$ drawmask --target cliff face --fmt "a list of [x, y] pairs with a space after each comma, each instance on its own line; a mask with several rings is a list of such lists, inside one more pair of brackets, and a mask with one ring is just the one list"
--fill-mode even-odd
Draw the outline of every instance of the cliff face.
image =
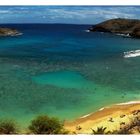
[[140, 38], [140, 20], [128, 19], [123, 19], [117, 18], [119, 19], [114, 19], [108, 20], [104, 22], [97, 24], [91, 27], [89, 30], [95, 32], [106, 32], [118, 34], [122, 34], [132, 36], [130, 37]]
[[6, 28], [0, 28], [0, 36], [14, 36], [22, 34], [18, 31], [14, 29]]

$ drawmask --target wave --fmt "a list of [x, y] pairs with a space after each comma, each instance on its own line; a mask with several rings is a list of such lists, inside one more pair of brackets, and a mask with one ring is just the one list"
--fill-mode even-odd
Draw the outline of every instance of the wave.
[[118, 33], [115, 35], [126, 37], [131, 37], [129, 33], [128, 34], [124, 34]]
[[14, 35], [10, 35], [13, 36], [20, 36], [24, 34], [22, 33], [18, 33]]
[[93, 113], [90, 113], [81, 117], [79, 118], [85, 118], [91, 115]]
[[101, 108], [98, 110], [101, 111], [105, 109], [105, 107]]
[[[97, 111], [97, 112], [102, 111], [105, 109], [110, 108], [112, 108], [114, 106], [119, 106], [132, 105], [140, 104], [140, 101], [128, 101], [130, 102], [126, 102], [115, 104], [111, 105], [113, 106], [108, 106], [101, 108], [98, 110]], [[96, 112], [91, 112], [93, 113], [90, 113], [79, 118], [81, 119], [86, 118], [92, 115], [94, 115], [92, 114]]]
[[85, 32], [90, 32], [90, 30], [85, 30]]
[[115, 105], [127, 105], [136, 104], [140, 104], [140, 101], [132, 101], [123, 103], [121, 103]]
[[124, 58], [127, 58], [140, 56], [140, 50], [136, 50], [132, 51], [124, 52]]

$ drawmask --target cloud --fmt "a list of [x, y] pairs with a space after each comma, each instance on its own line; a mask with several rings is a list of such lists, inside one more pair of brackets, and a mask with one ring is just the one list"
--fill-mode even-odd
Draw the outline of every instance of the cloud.
[[72, 19], [70, 18], [82, 19], [93, 18], [93, 19], [97, 17], [98, 18], [106, 19], [115, 18], [123, 17], [124, 18], [134, 18], [138, 17], [138, 14], [134, 12], [137, 11], [140, 13], [139, 6], [138, 8], [134, 7], [81, 7], [83, 8], [74, 7], [70, 8], [72, 9], [68, 8], [61, 8], [51, 9], [47, 9], [48, 14], [54, 18], [63, 18], [63, 19], [67, 18]]
[[57, 23], [55, 22], [64, 23], [76, 23], [85, 24], [96, 23], [107, 19], [116, 18], [136, 18], [140, 19], [140, 8], [135, 6], [136, 7], [128, 6], [116, 6], [118, 7], [112, 6], [0, 6], [0, 12], [1, 16], [0, 19], [3, 19], [0, 21], [1, 23], [12, 22], [10, 23], [19, 22], [35, 22], [40, 23], [38, 22], [45, 23], [51, 23], [49, 22]]

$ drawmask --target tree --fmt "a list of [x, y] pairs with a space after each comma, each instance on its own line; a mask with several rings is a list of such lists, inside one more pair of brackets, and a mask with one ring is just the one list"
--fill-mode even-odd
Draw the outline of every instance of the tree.
[[59, 134], [66, 133], [66, 131], [64, 131], [62, 122], [61, 122], [56, 118], [51, 118], [45, 115], [41, 116], [39, 116], [33, 120], [32, 119], [31, 123], [29, 127], [29, 131], [30, 129], [31, 133], [36, 134]]
[[0, 123], [0, 134], [17, 134], [17, 127], [15, 122], [11, 120], [1, 120]]

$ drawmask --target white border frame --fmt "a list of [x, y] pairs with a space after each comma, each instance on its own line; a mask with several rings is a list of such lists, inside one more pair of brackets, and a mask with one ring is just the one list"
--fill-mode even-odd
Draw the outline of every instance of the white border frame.
[[[80, 5], [91, 6], [91, 5], [96, 6], [140, 6], [140, 0], [0, 0], [0, 5], [14, 6], [15, 5], [21, 6], [26, 5], [26, 6], [33, 5], [60, 5], [58, 6], [67, 5], [71, 5], [76, 6]], [[99, 136], [93, 135], [56, 135], [50, 135], [46, 136], [46, 135], [41, 136], [35, 135], [5, 135], [0, 135], [0, 139], [5, 140], [20, 140], [18, 139], [25, 140], [29, 139], [36, 140], [75, 140], [73, 139], [78, 140], [87, 140], [113, 140], [124, 139], [131, 140], [134, 138], [135, 140], [139, 140], [140, 139], [140, 135], [135, 136], [133, 135], [110, 135], [112, 136], [106, 135]]]
[[105, 6], [110, 5], [132, 5], [130, 6], [135, 5], [140, 5], [140, 0], [0, 0], [0, 5], [107, 5]]
[[130, 140], [135, 139], [133, 140], [138, 140], [140, 139], [140, 135], [97, 135], [99, 136], [95, 135], [2, 135], [4, 136], [0, 136], [0, 139], [5, 140], [19, 140], [20, 137], [20, 140], [29, 140], [27, 139], [32, 140], [118, 140], [119, 138], [119, 140], [123, 139], [121, 140], [127, 139], [125, 140]]

